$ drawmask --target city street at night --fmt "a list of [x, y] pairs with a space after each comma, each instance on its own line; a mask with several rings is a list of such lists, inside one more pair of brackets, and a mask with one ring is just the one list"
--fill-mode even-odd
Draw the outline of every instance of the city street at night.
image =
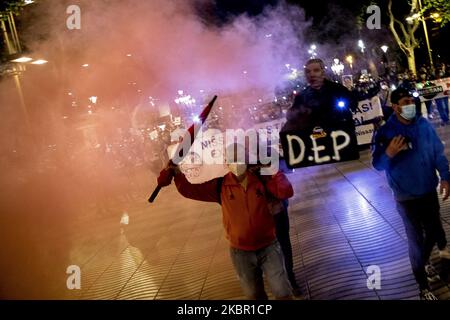
[[[278, 306], [273, 300], [291, 300], [286, 306], [314, 305], [309, 300], [450, 300], [450, 106], [450, 4], [440, 0], [360, 0], [356, 1], [308, 0], [0, 0], [0, 300], [72, 300], [155, 300], [148, 305], [163, 306], [178, 316], [209, 316], [208, 303], [234, 300], [245, 316], [252, 306]], [[282, 308], [265, 315], [276, 317]], [[164, 305], [170, 301], [186, 305]]]
[[[10, 253], [8, 261], [15, 267], [1, 272], [8, 278], [7, 286], [10, 297], [19, 298], [81, 299], [244, 299], [228, 256], [228, 245], [222, 230], [220, 207], [216, 204], [207, 204], [181, 198], [173, 186], [162, 191], [155, 204], [148, 205], [146, 192], [154, 186], [153, 179], [148, 179], [130, 201], [121, 199], [103, 216], [97, 216], [95, 207], [88, 207], [65, 217], [56, 210], [51, 217], [33, 216], [38, 221], [2, 221], [3, 227], [9, 223], [8, 231], [22, 231], [23, 240], [15, 233], [3, 240], [3, 249]], [[414, 281], [408, 259], [406, 238], [401, 220], [396, 212], [391, 193], [383, 175], [371, 168], [369, 151], [364, 150], [359, 161], [299, 169], [287, 176], [294, 186], [295, 196], [290, 202], [291, 239], [293, 246], [295, 274], [307, 299], [418, 299], [418, 288]], [[81, 291], [67, 291], [65, 269], [70, 265], [79, 265], [81, 269]], [[367, 284], [369, 265], [378, 265], [381, 270], [381, 289], [369, 291]], [[433, 292], [442, 299], [450, 299], [449, 283], [438, 281], [433, 284]], [[450, 232], [450, 208], [448, 202], [442, 205], [442, 217], [445, 231]], [[450, 130], [446, 128], [437, 131], [450, 144]], [[432, 259], [439, 270], [446, 273], [434, 252]], [[128, 221], [120, 220], [124, 212], [128, 213]], [[30, 278], [25, 282], [16, 279], [25, 275]], [[27, 230], [34, 230], [33, 235], [25, 236]], [[25, 256], [16, 258], [21, 251]], [[33, 259], [38, 260], [38, 265], [34, 265]]]

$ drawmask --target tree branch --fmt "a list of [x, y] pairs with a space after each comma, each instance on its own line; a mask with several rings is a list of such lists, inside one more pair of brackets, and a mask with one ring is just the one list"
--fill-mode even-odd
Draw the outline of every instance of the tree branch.
[[408, 36], [408, 34], [405, 28], [404, 24], [394, 17], [395, 24], [396, 22], [399, 25], [404, 36], [406, 39]]
[[395, 28], [395, 24], [394, 23], [396, 19], [395, 18], [392, 11], [392, 0], [389, 0], [388, 5], [388, 12], [390, 20], [389, 25], [390, 29], [393, 34], [396, 41], [402, 51], [406, 54], [407, 54], [407, 49], [406, 45], [402, 42]]

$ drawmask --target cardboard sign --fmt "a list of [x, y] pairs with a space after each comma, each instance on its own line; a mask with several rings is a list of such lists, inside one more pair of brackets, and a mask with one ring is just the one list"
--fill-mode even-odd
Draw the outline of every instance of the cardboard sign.
[[[224, 146], [224, 137], [223, 133], [215, 129], [209, 129], [199, 133], [185, 158], [180, 163], [180, 169], [186, 176], [189, 182], [194, 183], [201, 183], [217, 177], [221, 177], [228, 173], [228, 169], [224, 164], [223, 154]], [[169, 146], [167, 150], [169, 158], [173, 157], [178, 144], [178, 143]], [[178, 135], [183, 136], [185, 131], [179, 130]]]
[[325, 129], [316, 127], [310, 132], [304, 130], [280, 132], [280, 136], [286, 163], [289, 168], [305, 167], [352, 160], [359, 159], [359, 154], [356, 136], [353, 128], [347, 128]]
[[423, 84], [419, 83], [416, 84], [417, 91], [419, 94], [422, 102], [439, 98], [447, 97], [448, 98], [450, 94], [450, 78], [445, 78], [441, 79], [435, 80], [430, 81], [434, 86], [423, 88]]
[[[268, 133], [272, 132], [274, 130], [281, 131], [281, 130], [283, 126], [286, 122], [286, 118], [284, 116], [283, 118], [277, 119], [272, 121], [260, 123], [254, 125], [253, 128], [257, 130], [260, 129], [266, 129]], [[275, 150], [281, 157], [285, 156], [282, 149], [280, 144], [279, 146], [279, 141], [275, 141], [277, 142], [272, 142], [272, 146]], [[262, 137], [263, 141], [266, 141], [270, 139], [270, 138], [263, 136]]]
[[281, 131], [281, 129], [286, 122], [286, 118], [284, 117], [282, 118], [266, 122], [258, 123], [252, 126], [257, 130], [260, 129], [265, 129], [269, 131], [276, 129], [276, 130]]
[[358, 105], [356, 109], [353, 113], [353, 117], [355, 125], [356, 126], [362, 125], [367, 123], [367, 122], [383, 115], [380, 99], [377, 94], [371, 98], [364, 100], [358, 102]]
[[358, 103], [357, 109], [353, 113], [353, 119], [355, 124], [355, 128], [357, 139], [358, 145], [363, 145], [371, 143], [374, 131], [374, 125], [370, 122], [379, 117], [382, 117], [383, 115], [380, 99], [378, 95], [372, 96], [372, 98], [360, 101]]
[[372, 143], [372, 140], [375, 129], [373, 124], [365, 124], [367, 125], [363, 125], [355, 127], [358, 145], [363, 145]]
[[442, 86], [431, 86], [433, 87], [429, 87], [422, 89], [417, 90], [420, 96], [436, 95], [444, 92], [444, 90]]

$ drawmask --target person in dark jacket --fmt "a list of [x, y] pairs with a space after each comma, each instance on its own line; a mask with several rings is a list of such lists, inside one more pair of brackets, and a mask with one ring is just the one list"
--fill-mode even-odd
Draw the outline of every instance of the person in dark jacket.
[[450, 259], [445, 232], [440, 219], [440, 209], [436, 189], [439, 183], [439, 179], [436, 173], [438, 170], [440, 178], [440, 192], [443, 196], [443, 201], [449, 197], [449, 183], [450, 179], [449, 164], [444, 152], [444, 146], [429, 122], [421, 116], [416, 115], [416, 109], [412, 93], [402, 87], [392, 92], [391, 99], [394, 115], [390, 117], [386, 124], [375, 133], [372, 163], [375, 169], [386, 172], [387, 179], [395, 197], [397, 209], [403, 221], [408, 239], [409, 255], [412, 269], [419, 286], [421, 298], [427, 300], [437, 300], [430, 290], [426, 271], [426, 267], [434, 245], [437, 244], [440, 257], [444, 259]]
[[317, 126], [324, 128], [333, 128], [345, 126], [352, 126], [354, 129], [352, 110], [356, 110], [357, 102], [349, 90], [341, 84], [331, 81], [325, 78], [325, 67], [323, 61], [319, 59], [310, 59], [305, 66], [305, 77], [310, 85], [295, 97], [292, 107], [288, 110], [287, 117], [288, 123], [287, 127], [291, 129], [310, 130]]

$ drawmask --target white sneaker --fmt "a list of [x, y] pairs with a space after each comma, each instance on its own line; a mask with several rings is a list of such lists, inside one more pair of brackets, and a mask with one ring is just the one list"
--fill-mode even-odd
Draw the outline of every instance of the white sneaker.
[[445, 249], [441, 250], [439, 250], [439, 257], [442, 259], [446, 259], [450, 260], [450, 252], [447, 246]]
[[438, 299], [432, 292], [427, 289], [425, 289], [420, 291], [420, 299], [423, 300], [438, 300]]

